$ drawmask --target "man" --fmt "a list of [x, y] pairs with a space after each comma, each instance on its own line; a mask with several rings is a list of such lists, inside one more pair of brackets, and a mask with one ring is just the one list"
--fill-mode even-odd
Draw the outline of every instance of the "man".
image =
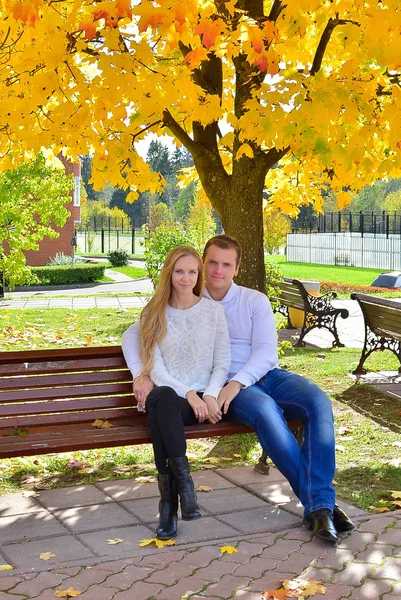
[[[345, 513], [335, 504], [335, 492], [332, 481], [335, 469], [335, 448], [333, 415], [330, 400], [319, 387], [303, 377], [279, 368], [278, 363], [276, 326], [270, 303], [265, 294], [234, 284], [233, 279], [238, 273], [241, 256], [241, 248], [236, 240], [227, 235], [219, 235], [209, 240], [205, 246], [204, 255], [205, 296], [220, 303], [225, 310], [231, 343], [232, 361], [228, 383], [221, 390], [216, 405], [207, 404], [209, 422], [217, 423], [225, 413], [232, 419], [251, 426], [255, 431], [262, 447], [289, 482], [304, 508], [304, 522], [320, 537], [331, 542], [337, 542], [339, 533], [351, 531], [355, 526]], [[140, 405], [144, 407], [147, 395], [154, 386], [148, 377], [138, 377], [141, 367], [139, 352], [139, 327], [135, 323], [123, 334], [122, 347], [127, 363], [134, 377], [134, 392]], [[301, 449], [287, 425], [287, 419], [301, 421], [305, 424], [304, 441]]]

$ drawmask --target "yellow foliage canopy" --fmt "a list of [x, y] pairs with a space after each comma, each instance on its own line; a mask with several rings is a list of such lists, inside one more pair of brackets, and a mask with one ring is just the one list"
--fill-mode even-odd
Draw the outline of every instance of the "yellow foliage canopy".
[[[366, 1], [356, 0], [285, 2], [265, 0], [263, 14], [255, 13], [255, 3], [242, 0], [240, 9], [236, 1], [188, 0], [143, 0], [139, 3], [128, 0], [57, 0], [0, 0], [0, 167], [7, 169], [46, 147], [77, 161], [79, 154], [93, 153], [93, 184], [97, 189], [106, 183], [132, 189], [130, 199], [134, 201], [140, 191], [160, 189], [162, 182], [136, 152], [135, 142], [150, 131], [167, 131], [196, 156], [205, 151], [213, 153], [229, 178], [236, 175], [235, 165], [266, 158], [267, 187], [274, 193], [273, 201], [281, 210], [293, 215], [301, 203], [313, 202], [318, 210], [321, 205], [320, 189], [328, 185], [339, 194], [340, 208], [347, 206], [350, 190], [360, 188], [376, 178], [400, 173], [401, 163], [400, 12], [398, 0]], [[208, 131], [209, 137], [199, 138], [199, 126]], [[270, 170], [276, 159], [280, 161], [281, 169]]]

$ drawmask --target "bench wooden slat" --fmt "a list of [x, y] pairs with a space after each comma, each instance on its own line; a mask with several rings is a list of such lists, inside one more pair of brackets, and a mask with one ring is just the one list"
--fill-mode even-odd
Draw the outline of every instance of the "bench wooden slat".
[[27, 372], [32, 373], [61, 372], [65, 371], [69, 372], [76, 371], [101, 370], [126, 367], [123, 357], [117, 357], [101, 358], [98, 360], [91, 358], [83, 359], [79, 358], [54, 362], [44, 361], [13, 363], [4, 363], [0, 364], [0, 375], [10, 376], [17, 375], [25, 375]]
[[0, 405], [9, 402], [17, 402], [28, 403], [38, 400], [42, 401], [49, 400], [60, 400], [78, 397], [86, 398], [93, 396], [104, 396], [120, 394], [122, 395], [132, 393], [132, 382], [124, 383], [102, 383], [98, 385], [94, 384], [88, 386], [66, 387], [30, 389], [31, 390], [15, 390], [17, 391], [7, 390], [0, 393]]
[[130, 395], [124, 396], [114, 396], [99, 397], [86, 399], [82, 398], [74, 400], [58, 401], [49, 401], [32, 403], [26, 402], [1, 406], [1, 416], [34, 415], [39, 415], [49, 413], [61, 413], [79, 411], [85, 411], [95, 409], [125, 407], [132, 406], [132, 399]]
[[[46, 387], [53, 388], [66, 385], [66, 377], [65, 373], [50, 373], [46, 375], [35, 375], [11, 377], [0, 377], [0, 390], [5, 390], [10, 389], [14, 390], [30, 388], [44, 388]], [[100, 384], [102, 382], [132, 382], [132, 377], [128, 369], [120, 370], [102, 372], [102, 371], [70, 373], [68, 377], [68, 383], [71, 385], [88, 385], [92, 383]]]

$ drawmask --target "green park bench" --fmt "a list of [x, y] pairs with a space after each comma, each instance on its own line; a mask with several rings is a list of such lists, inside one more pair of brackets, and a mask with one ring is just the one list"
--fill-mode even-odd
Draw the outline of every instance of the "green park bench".
[[287, 328], [296, 328], [291, 319], [292, 310], [301, 311], [296, 315], [301, 317], [300, 335], [299, 339], [295, 345], [301, 347], [305, 345], [304, 338], [311, 331], [316, 328], [323, 328], [328, 330], [334, 336], [333, 347], [341, 347], [345, 346], [340, 341], [337, 330], [337, 320], [340, 316], [344, 319], [349, 316], [349, 311], [344, 308], [337, 308], [333, 306], [332, 302], [337, 296], [336, 292], [331, 291], [324, 294], [315, 296], [307, 291], [301, 281], [289, 278], [285, 278], [276, 285], [279, 289], [279, 293], [275, 299], [279, 302], [274, 311], [281, 313], [287, 318]]
[[352, 293], [350, 297], [358, 302], [364, 318], [365, 332], [365, 339], [361, 357], [358, 366], [353, 372], [355, 374], [364, 374], [366, 371], [363, 366], [367, 358], [375, 351], [379, 351], [390, 350], [397, 357], [400, 364], [398, 371], [401, 374], [401, 303], [386, 299], [380, 298], [358, 293]]

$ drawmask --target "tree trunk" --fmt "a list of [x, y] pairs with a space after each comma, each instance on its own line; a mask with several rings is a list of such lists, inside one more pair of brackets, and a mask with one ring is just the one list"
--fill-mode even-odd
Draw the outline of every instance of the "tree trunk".
[[266, 293], [266, 279], [264, 259], [263, 234], [263, 206], [262, 191], [249, 186], [246, 196], [241, 190], [234, 191], [230, 203], [224, 207], [220, 214], [224, 232], [236, 238], [242, 247], [242, 256], [240, 270], [236, 279], [237, 283]]

